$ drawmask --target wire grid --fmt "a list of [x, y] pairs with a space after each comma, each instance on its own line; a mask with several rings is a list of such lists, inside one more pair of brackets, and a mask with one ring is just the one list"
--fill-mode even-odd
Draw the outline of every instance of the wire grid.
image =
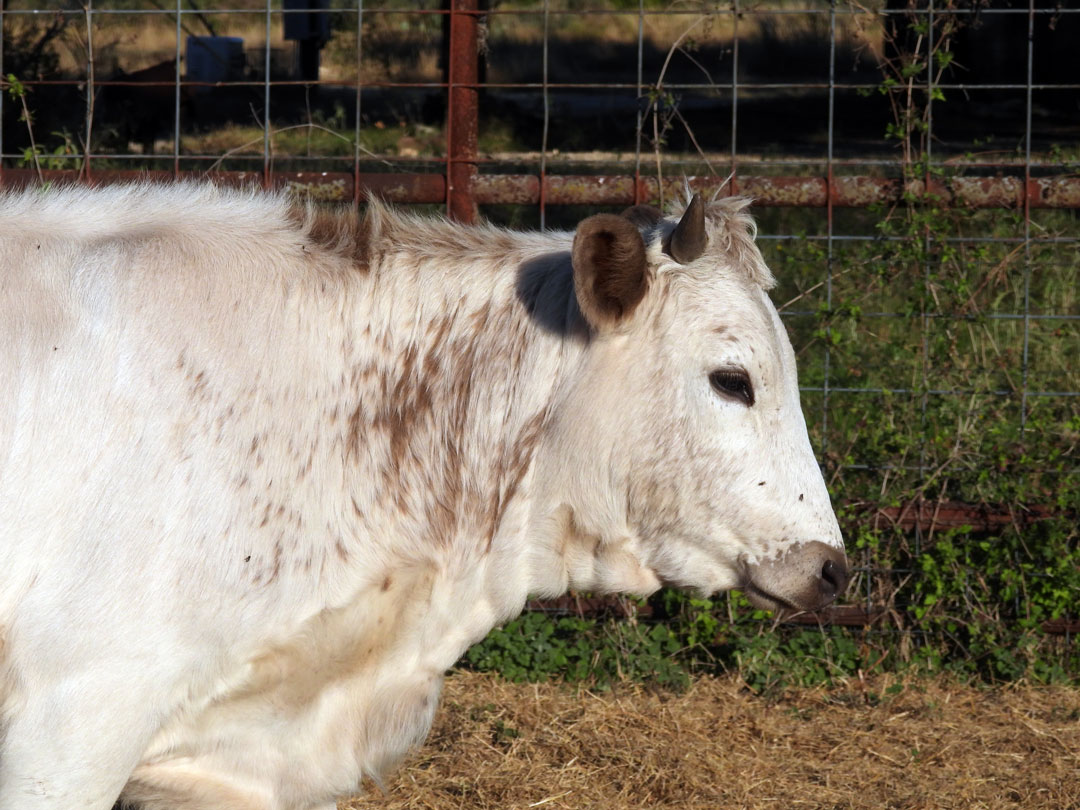
[[[641, 98], [651, 86], [643, 72], [646, 21], [666, 18], [730, 19], [733, 35], [730, 82], [663, 81], [666, 91], [731, 90], [730, 164], [766, 167], [802, 167], [815, 164], [839, 167], [897, 167], [895, 157], [833, 157], [832, 105], [836, 90], [877, 92], [881, 82], [836, 79], [836, 19], [870, 18], [922, 14], [932, 20], [935, 13], [932, 2], [926, 8], [900, 9], [843, 5], [816, 0], [801, 8], [762, 3], [741, 7], [738, 0], [723, 8], [709, 6], [696, 12], [649, 7], [639, 0], [638, 8], [559, 8], [544, 0], [538, 8], [492, 8], [475, 13], [484, 20], [541, 18], [544, 66], [538, 81], [484, 81], [478, 85], [488, 90], [538, 91], [547, 103], [550, 92], [564, 90], [633, 91]], [[219, 162], [221, 153], [180, 153], [181, 99], [184, 90], [249, 87], [261, 91], [265, 110], [271, 107], [271, 89], [344, 86], [340, 79], [305, 80], [271, 73], [271, 55], [285, 44], [277, 34], [285, 17], [315, 13], [336, 20], [354, 17], [357, 76], [363, 73], [363, 22], [378, 17], [443, 19], [451, 13], [437, 4], [336, 2], [322, 10], [282, 9], [280, 0], [226, 0], [212, 8], [185, 6], [186, 0], [176, 0], [174, 8], [156, 0], [98, 0], [83, 7], [71, 0], [63, 7], [34, 0], [9, 0], [0, 12], [0, 22], [58, 17], [85, 19], [86, 66], [82, 76], [23, 78], [23, 85], [34, 87], [89, 85], [96, 92], [109, 87], [174, 88], [173, 159], [178, 173], [180, 157], [191, 164]], [[827, 90], [830, 106], [827, 154], [814, 160], [803, 156], [753, 157], [739, 153], [739, 94], [773, 90]], [[829, 23], [829, 73], [825, 80], [783, 81], [739, 80], [739, 20], [754, 18], [826, 17]], [[638, 21], [636, 78], [627, 69], [625, 81], [549, 81], [548, 76], [548, 22], [551, 17], [599, 19], [633, 17]], [[194, 20], [223, 15], [248, 20], [261, 16], [265, 24], [262, 76], [202, 83], [183, 76], [183, 36], [197, 33]], [[174, 78], [145, 80], [95, 75], [93, 60], [94, 20], [171, 19], [175, 26]], [[1080, 90], [1080, 75], [1063, 82], [1035, 82], [1030, 74], [1025, 82], [946, 82], [927, 77], [926, 87], [963, 92], [998, 90], [1059, 91]], [[938, 9], [937, 15], [1026, 18], [1031, 28], [1037, 15], [1056, 19], [1080, 13], [1080, 8], [1039, 8]], [[361, 98], [364, 89], [446, 91], [445, 79], [431, 80], [364, 79], [346, 84]], [[1061, 170], [1061, 163], [1027, 156], [1023, 159], [966, 161], [972, 169], [1015, 168]], [[141, 168], [148, 162], [162, 163], [165, 155], [121, 151], [91, 152], [83, 158], [133, 162]], [[273, 127], [270, 114], [259, 116], [265, 134], [262, 156], [236, 155], [232, 159], [268, 163], [273, 159], [270, 143]], [[408, 164], [429, 163], [436, 169], [443, 161], [437, 158], [404, 158], [379, 154], [379, 162]], [[317, 167], [341, 165], [328, 155], [289, 155], [291, 160], [311, 163]], [[665, 154], [664, 164], [674, 168], [693, 161]], [[639, 126], [634, 171], [640, 171], [642, 163]], [[9, 161], [22, 159], [23, 153], [4, 149], [0, 154]], [[360, 131], [362, 118], [360, 102], [356, 103], [355, 131]], [[506, 159], [479, 156], [478, 164], [497, 164]], [[551, 158], [545, 144], [541, 144], [541, 161]], [[363, 152], [353, 155], [353, 162], [360, 164]]]
[[[823, 348], [816, 350], [820, 373], [801, 390], [818, 404], [809, 418], [823, 458], [835, 450], [830, 423], [840, 397], [905, 396], [918, 398], [921, 433], [927, 434], [930, 402], [939, 397], [1015, 397], [1013, 387], [970, 388], [935, 385], [930, 336], [937, 322], [1018, 322], [1022, 327], [1018, 422], [1026, 430], [1032, 400], [1056, 399], [1074, 402], [1079, 393], [1067, 377], [1057, 386], [1031, 385], [1031, 333], [1038, 323], [1066, 325], [1062, 351], [1075, 338], [1080, 314], [1072, 308], [1039, 312], [1032, 304], [1032, 274], [1040, 252], [1060, 248], [1066, 257], [1076, 255], [1077, 230], [1046, 233], [1034, 215], [1029, 187], [1034, 178], [1074, 179], [1078, 171], [1047, 148], [1047, 135], [1032, 129], [1036, 93], [1049, 98], [1080, 90], [1077, 71], [1063, 72], [1057, 81], [1036, 80], [1036, 20], [1072, 21], [1080, 8], [1044, 7], [952, 8], [927, 0], [909, 8], [851, 5], [830, 0], [749, 3], [739, 0], [693, 9], [675, 6], [563, 3], [546, 0], [539, 4], [507, 5], [475, 11], [489, 37], [502, 25], [539, 36], [540, 76], [521, 75], [457, 83], [483, 92], [483, 104], [539, 96], [539, 148], [529, 153], [479, 154], [467, 158], [485, 175], [509, 174], [513, 167], [534, 167], [539, 179], [534, 224], [568, 225], [565, 209], [550, 204], [547, 179], [562, 174], [633, 174], [632, 203], [665, 186], [642, 182], [649, 178], [705, 177], [712, 188], [735, 187], [747, 173], [784, 178], [823, 175], [826, 187], [823, 230], [795, 235], [773, 224], [783, 220], [764, 211], [759, 239], [770, 256], [789, 245], [824, 243], [820, 281], [825, 312], [836, 308], [837, 261], [852, 246], [923, 239], [922, 283], [928, 288], [936, 271], [933, 256], [939, 246], [1018, 246], [1022, 254], [1022, 303], [1019, 311], [991, 311], [967, 316], [935, 311], [923, 297], [918, 315], [922, 362], [918, 384], [850, 385], [840, 377], [827, 323]], [[0, 30], [25, 29], [67, 17], [72, 57], [85, 56], [82, 70], [20, 78], [32, 97], [54, 88], [85, 98], [84, 126], [71, 153], [48, 157], [49, 164], [69, 169], [84, 179], [109, 179], [129, 166], [141, 170], [166, 169], [174, 176], [227, 166], [269, 185], [280, 175], [346, 172], [352, 175], [351, 198], [362, 199], [362, 178], [379, 171], [439, 176], [454, 162], [449, 143], [427, 155], [366, 147], [365, 137], [399, 98], [447, 97], [454, 79], [384, 66], [371, 71], [372, 53], [385, 47], [391, 20], [416, 41], [437, 36], [436, 28], [451, 14], [450, 4], [335, 2], [320, 10], [351, 38], [353, 70], [314, 81], [298, 79], [274, 63], [286, 47], [279, 34], [285, 16], [313, 12], [282, 8], [281, 2], [218, 2], [214, 8], [134, 2], [91, 3], [64, 8], [10, 0], [0, 8]], [[926, 132], [917, 159], [929, 188], [935, 171], [960, 169], [974, 177], [1022, 174], [1022, 220], [1013, 234], [883, 235], [864, 223], [845, 230], [854, 220], [836, 206], [836, 179], [861, 173], [874, 178], [904, 177], [906, 168], [890, 146], [849, 143], [838, 129], [838, 100], [881, 93], [882, 82], [857, 70], [839, 71], [838, 36], [855, 24], [880, 25], [891, 18], [926, 19], [926, 54], [933, 54], [936, 24], [946, 17], [1023, 22], [1026, 71], [1022, 81], [943, 81], [927, 57], [924, 76], [912, 78], [913, 91], [926, 94]], [[961, 97], [1023, 95], [1022, 146], [986, 156], [936, 148], [935, 91]], [[827, 70], [825, 76], [781, 80], [744, 67], [748, 48], [767, 24], [783, 30], [783, 19], [827, 22]], [[95, 148], [95, 102], [101, 94], [127, 88], [143, 93], [171, 92], [171, 140], [157, 127], [149, 139], [150, 150], [135, 151], [130, 138], [109, 149]], [[590, 95], [595, 100], [625, 98], [611, 115], [632, 111], [632, 157], [618, 146], [605, 155], [567, 154], [550, 143], [572, 120], [556, 114], [556, 107]], [[551, 77], [552, 64], [567, 55], [565, 41], [553, 59], [553, 27], [578, 25], [582, 47], [590, 47], [580, 32], [628, 22], [635, 27], [635, 62], [601, 76]], [[173, 30], [172, 77], [133, 77], [133, 71], [103, 75], [95, 60], [95, 37], [107, 39], [113, 22], [149, 28], [160, 22]], [[261, 109], [250, 103], [250, 116], [259, 132], [260, 150], [184, 148], [184, 137], [198, 121], [185, 122], [185, 104], [225, 91], [231, 100], [261, 98]], [[351, 143], [337, 154], [284, 152], [273, 143], [286, 130], [313, 132], [312, 116], [297, 124], [294, 109], [276, 126], [274, 110], [323, 91], [352, 96], [351, 126], [316, 126], [351, 134]], [[260, 26], [264, 42], [250, 51], [245, 75], [204, 83], [184, 76], [184, 38], [198, 32], [208, 19], [225, 35], [234, 21], [248, 35]], [[825, 91], [825, 140], [798, 150], [763, 151], [752, 142], [757, 128], [746, 124], [762, 107]], [[655, 147], [658, 111], [669, 114], [690, 101], [729, 116], [727, 149], [694, 140], [682, 152]], [[709, 24], [730, 32], [718, 63], [729, 78], [716, 79], [702, 64], [695, 79], [693, 52], [683, 38]], [[20, 129], [10, 124], [15, 95], [0, 93], [0, 112], [8, 124], [0, 129], [0, 183], [14, 166], [27, 167], [26, 143], [11, 136]], [[935, 465], [922, 441], [915, 460], [845, 460], [844, 470], [882, 475], [907, 472], [926, 478]], [[659, 77], [646, 52], [657, 47], [648, 31], [658, 26], [669, 34], [659, 47], [670, 49]], [[876, 608], [871, 558], [864, 555], [861, 571], [865, 612]], [[820, 308], [788, 308], [782, 313], [797, 336], [797, 322], [818, 316]], [[910, 313], [884, 310], [860, 313], [865, 322], [910, 320]], [[581, 204], [611, 202], [595, 186], [574, 199]], [[914, 524], [914, 556], [921, 554], [925, 526]], [[673, 58], [682, 61], [674, 79], [664, 74]], [[6, 53], [0, 50], [0, 73], [7, 76]], [[678, 34], [677, 20], [694, 22]]]

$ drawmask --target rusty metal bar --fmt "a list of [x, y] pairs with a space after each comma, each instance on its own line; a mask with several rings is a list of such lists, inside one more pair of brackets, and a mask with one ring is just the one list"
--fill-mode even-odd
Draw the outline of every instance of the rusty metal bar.
[[[905, 193], [938, 205], [977, 208], [1022, 208], [1026, 202], [1032, 209], [1080, 209], [1080, 177], [1050, 177], [1025, 179], [1016, 175], [987, 178], [962, 177], [931, 181], [928, 195], [923, 180], [907, 182], [875, 176], [834, 176], [832, 182], [833, 207], [856, 208], [899, 202]], [[269, 180], [272, 187], [286, 186], [321, 200], [351, 199], [358, 181], [362, 190], [399, 204], [445, 202], [449, 196], [442, 175], [414, 173], [292, 172], [273, 171]], [[731, 193], [751, 196], [759, 207], [828, 207], [830, 185], [826, 177], [761, 176], [743, 175], [724, 188]], [[634, 205], [635, 196], [634, 175], [548, 175], [544, 179], [545, 203], [556, 205]], [[476, 163], [464, 163], [467, 187], [473, 187], [475, 203], [537, 205], [541, 196], [541, 178], [530, 174], [474, 174]], [[175, 176], [171, 170], [101, 170], [94, 171], [93, 184], [106, 184], [141, 180], [165, 182]], [[261, 172], [239, 171], [179, 171], [176, 176], [191, 180], [206, 179], [229, 185], [244, 185], [263, 178]], [[33, 169], [5, 168], [2, 175], [4, 186], [33, 186], [39, 181]], [[661, 196], [655, 177], [642, 177], [639, 183], [639, 202], [657, 202]], [[722, 177], [688, 177], [691, 188], [710, 194], [724, 185]], [[79, 182], [77, 170], [45, 170], [42, 176], [54, 182]], [[664, 179], [664, 197], [669, 200], [683, 189], [684, 178]], [[464, 211], [473, 210], [467, 202]]]
[[[526, 610], [593, 618], [615, 617], [622, 618], [650, 619], [654, 617], [652, 606], [647, 604], [636, 606], [629, 598], [616, 596], [583, 597], [574, 593], [566, 596], [543, 600], [530, 600], [526, 605]], [[803, 612], [786, 616], [782, 619], [783, 623], [810, 626], [837, 626], [870, 628], [881, 623], [890, 616], [890, 610], [878, 605], [834, 605], [815, 612]], [[1048, 635], [1072, 635], [1080, 632], [1080, 620], [1071, 618], [1061, 618], [1044, 621], [1039, 628]]]
[[[446, 179], [441, 174], [368, 173], [359, 175], [361, 187], [365, 193], [396, 204], [441, 203], [446, 200]], [[135, 182], [169, 183], [176, 180], [209, 181], [228, 186], [245, 187], [263, 184], [263, 171], [224, 171], [220, 172], [182, 171], [175, 173], [170, 170], [107, 170], [95, 171], [90, 182], [81, 184], [95, 186]], [[269, 186], [273, 188], [283, 188], [298, 195], [329, 202], [345, 202], [354, 200], [354, 172], [290, 172], [276, 171], [271, 174]], [[16, 188], [40, 185], [37, 173], [34, 169], [5, 168], [2, 180], [3, 187]], [[41, 170], [41, 180], [48, 184], [79, 183], [78, 170]]]
[[[742, 90], [828, 90], [828, 82], [809, 81], [805, 82], [740, 82], [737, 86]], [[547, 90], [637, 90], [637, 85], [629, 82], [547, 82]], [[446, 81], [406, 81], [372, 80], [363, 82], [364, 88], [440, 90], [448, 86]], [[266, 82], [259, 80], [240, 80], [204, 81], [184, 79], [180, 83], [184, 89], [209, 88], [249, 88], [264, 89]], [[454, 85], [489, 90], [544, 90], [544, 82], [477, 82], [471, 84], [457, 81]], [[95, 80], [95, 88], [115, 87], [170, 88], [175, 86], [175, 81], [115, 79]], [[1027, 90], [1027, 84], [951, 84], [935, 82], [933, 86], [938, 89], [958, 91]], [[274, 79], [271, 87], [352, 87], [352, 83], [345, 83], [338, 79], [305, 80], [299, 79]], [[45, 79], [31, 78], [21, 82], [25, 87], [82, 87], [84, 82], [71, 79]], [[1046, 84], [1033, 83], [1031, 90], [1080, 90], [1079, 83]], [[697, 91], [714, 89], [710, 86], [681, 82], [674, 82], [664, 85], [665, 89]], [[850, 82], [837, 82], [835, 87], [847, 91], [878, 89], [878, 84]], [[927, 90], [926, 84], [917, 84], [912, 89]], [[896, 166], [898, 161], [888, 161]]]
[[1056, 635], [1074, 635], [1080, 633], [1080, 620], [1076, 619], [1060, 618], [1042, 622], [1041, 628], [1045, 633]]
[[[369, 173], [359, 175], [363, 197], [374, 196], [386, 201], [398, 204], [437, 204], [447, 200], [447, 182], [444, 176], [437, 174], [401, 174], [389, 173]], [[356, 195], [353, 186], [355, 175], [350, 172], [277, 172], [272, 177], [272, 187], [284, 188], [292, 192], [318, 200], [341, 201], [352, 201]], [[230, 174], [251, 176], [251, 173], [235, 172]], [[241, 178], [241, 184], [247, 181]]]
[[[864, 176], [833, 176], [831, 185], [833, 207], [862, 208], [875, 204], [899, 202], [906, 193], [942, 205], [952, 205], [976, 208], [1022, 208], [1026, 201], [1032, 208], [1080, 208], [1080, 177], [1035, 178], [1025, 182], [1022, 177], [956, 178], [946, 181], [932, 180], [928, 190], [924, 181], [916, 180], [906, 183], [898, 180]], [[830, 201], [830, 182], [826, 177], [743, 176], [732, 179], [728, 187], [731, 193], [752, 196], [761, 207], [827, 207]], [[545, 180], [546, 203], [557, 204], [634, 205], [634, 177], [627, 175], [549, 175]], [[476, 178], [476, 199], [479, 204], [502, 203], [536, 204], [540, 197], [540, 179], [534, 175], [481, 175]], [[724, 179], [710, 176], [686, 178], [693, 189], [708, 193], [720, 190]], [[656, 177], [640, 178], [641, 202], [657, 202], [661, 197]], [[683, 189], [684, 178], [664, 179], [664, 197], [670, 199]]]
[[478, 37], [477, 0], [450, 0], [450, 38], [447, 63], [448, 98], [446, 135], [447, 141], [447, 178], [446, 199], [448, 216], [457, 221], [468, 223], [474, 222], [477, 216], [473, 185], [478, 173], [477, 165], [478, 149]]
[[885, 525], [892, 525], [903, 530], [919, 529], [925, 533], [966, 526], [975, 531], [996, 531], [1011, 526], [1022, 528], [1035, 522], [1061, 515], [1063, 511], [1047, 505], [1033, 505], [1021, 510], [1012, 510], [1004, 507], [983, 505], [978, 506], [952, 501], [922, 501], [873, 511], [873, 522], [875, 529]]
[[[768, 7], [740, 7], [739, 13], [744, 15], [795, 16], [823, 16], [829, 13], [828, 8], [807, 6], [801, 7], [780, 8]], [[1026, 6], [1021, 8], [980, 8], [934, 9], [936, 14], [960, 16], [1026, 15], [1030, 12]], [[838, 14], [850, 16], [883, 17], [905, 15], [927, 15], [926, 8], [875, 9], [871, 12], [862, 7], [838, 8]], [[637, 16], [638, 10], [630, 7], [622, 9], [586, 8], [573, 8], [553, 9], [551, 14], [565, 16]], [[95, 14], [123, 16], [162, 16], [173, 13], [168, 8], [123, 8], [95, 9]], [[434, 16], [445, 13], [437, 9], [412, 8], [407, 10], [392, 6], [382, 8], [371, 8], [369, 14]], [[204, 7], [199, 9], [202, 14], [225, 15], [251, 15], [251, 8]], [[495, 8], [483, 13], [495, 16], [524, 16], [536, 14], [529, 8]], [[1078, 8], [1045, 7], [1032, 9], [1035, 15], [1060, 16], [1080, 13]], [[644, 13], [651, 17], [686, 16], [688, 10], [677, 8], [673, 9], [649, 9]], [[7, 16], [33, 16], [42, 14], [45, 9], [40, 8], [8, 9]], [[71, 8], [48, 9], [48, 13], [58, 15], [73, 15], [83, 13], [81, 7]], [[279, 9], [274, 12], [284, 15], [307, 13], [300, 9]], [[725, 13], [717, 10], [714, 14]]]
[[653, 616], [653, 609], [649, 604], [635, 605], [633, 599], [624, 596], [612, 595], [588, 597], [575, 593], [571, 593], [566, 595], [549, 599], [539, 599], [529, 600], [524, 610], [568, 614], [580, 616], [616, 616], [622, 618], [638, 617], [645, 618]]
[[828, 607], [816, 612], [801, 612], [784, 618], [785, 622], [803, 625], [834, 625], [850, 627], [868, 627], [877, 623], [887, 616], [887, 611], [880, 607], [863, 605], [840, 605]]
[[[881, 622], [889, 616], [889, 611], [881, 607], [872, 607], [839, 605], [826, 608], [816, 612], [801, 613], [786, 617], [782, 620], [787, 623], [816, 626], [821, 625], [827, 626], [870, 627]], [[1040, 629], [1048, 635], [1065, 635], [1080, 632], [1080, 620], [1062, 618], [1064, 619], [1048, 620], [1042, 623]], [[609, 611], [605, 615], [610, 615], [613, 611]]]

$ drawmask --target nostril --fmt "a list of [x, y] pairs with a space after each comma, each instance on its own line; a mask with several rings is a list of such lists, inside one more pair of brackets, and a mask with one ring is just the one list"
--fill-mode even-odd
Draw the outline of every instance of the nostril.
[[845, 573], [841, 567], [833, 560], [829, 559], [823, 564], [821, 572], [821, 590], [826, 597], [833, 598], [837, 595], [844, 586], [846, 578]]

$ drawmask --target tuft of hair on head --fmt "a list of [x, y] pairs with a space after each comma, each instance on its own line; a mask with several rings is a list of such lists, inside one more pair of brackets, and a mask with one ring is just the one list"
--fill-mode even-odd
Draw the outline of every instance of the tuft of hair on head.
[[726, 255], [733, 266], [746, 274], [751, 281], [766, 290], [772, 289], [776, 283], [755, 242], [757, 235], [757, 225], [747, 209], [754, 200], [744, 196], [730, 196], [711, 201], [706, 208], [706, 226], [714, 249]]
[[722, 194], [724, 193], [724, 189], [729, 187], [729, 185], [735, 176], [735, 171], [733, 170], [713, 192], [710, 202], [715, 202], [720, 199]]

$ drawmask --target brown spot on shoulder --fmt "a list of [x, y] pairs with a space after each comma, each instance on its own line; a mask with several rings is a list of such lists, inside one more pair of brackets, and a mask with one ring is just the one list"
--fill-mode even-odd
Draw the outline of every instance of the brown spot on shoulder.
[[389, 590], [392, 584], [392, 577], [389, 575], [387, 575], [382, 582], [381, 587], [381, 591], [385, 592]]
[[347, 214], [319, 209], [315, 209], [311, 213], [307, 225], [307, 235], [309, 243], [325, 249], [333, 249], [337, 247], [344, 235]]
[[490, 551], [507, 507], [515, 496], [531, 464], [536, 446], [539, 442], [546, 420], [545, 411], [540, 411], [530, 418], [516, 438], [506, 463], [500, 458], [497, 471], [498, 481], [495, 496], [490, 507], [487, 542], [485, 553]]
[[202, 401], [206, 401], [210, 399], [210, 394], [206, 372], [203, 369], [194, 374], [189, 371], [187, 376], [190, 381], [189, 392], [192, 398]]
[[304, 464], [300, 469], [298, 473], [300, 480], [304, 480], [311, 471], [314, 465], [314, 459], [315, 451], [311, 450]]
[[437, 354], [437, 350], [433, 350], [426, 352], [423, 363], [423, 374], [428, 378], [435, 378], [442, 372], [441, 363]]
[[289, 207], [287, 217], [301, 232], [303, 241], [301, 245], [305, 252], [314, 255], [320, 251], [328, 252], [349, 260], [359, 270], [366, 273], [370, 267], [371, 224], [367, 216], [363, 216], [354, 208], [341, 207], [334, 209], [311, 207], [298, 204]]
[[273, 566], [266, 580], [266, 584], [273, 582], [279, 576], [281, 565], [281, 560], [283, 553], [283, 548], [280, 539], [275, 545], [273, 561]]
[[359, 459], [359, 447], [363, 421], [361, 405], [359, 403], [349, 417], [345, 442], [346, 459]]
[[473, 328], [474, 333], [479, 333], [483, 331], [490, 319], [492, 306], [489, 300], [469, 314], [469, 318]]

